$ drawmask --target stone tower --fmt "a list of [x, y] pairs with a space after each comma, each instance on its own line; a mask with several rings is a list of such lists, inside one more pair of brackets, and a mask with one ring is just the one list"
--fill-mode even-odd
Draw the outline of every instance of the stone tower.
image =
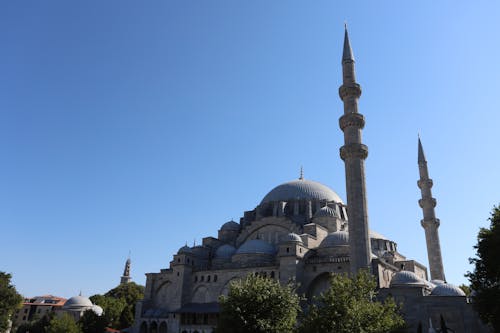
[[130, 257], [129, 257], [126, 262], [125, 265], [123, 276], [121, 277], [120, 284], [125, 284], [131, 282], [130, 271], [131, 265], [131, 261]]
[[432, 197], [431, 189], [433, 185], [433, 181], [429, 177], [427, 164], [420, 138], [418, 138], [418, 162], [420, 178], [417, 183], [421, 191], [422, 198], [419, 200], [419, 204], [423, 212], [423, 219], [421, 220], [421, 224], [425, 231], [426, 242], [431, 279], [434, 280], [441, 280], [445, 281], [438, 230], [440, 223], [439, 219], [436, 218], [434, 209], [436, 205], [436, 199]]
[[366, 190], [364, 161], [368, 154], [368, 147], [362, 143], [362, 130], [365, 123], [364, 116], [358, 112], [358, 100], [361, 94], [361, 89], [355, 78], [355, 63], [346, 26], [342, 59], [343, 83], [339, 90], [340, 97], [344, 104], [344, 114], [339, 120], [339, 125], [344, 134], [344, 145], [340, 149], [340, 155], [345, 164], [346, 186], [349, 235], [351, 273], [356, 274], [359, 269], [370, 269], [371, 257]]

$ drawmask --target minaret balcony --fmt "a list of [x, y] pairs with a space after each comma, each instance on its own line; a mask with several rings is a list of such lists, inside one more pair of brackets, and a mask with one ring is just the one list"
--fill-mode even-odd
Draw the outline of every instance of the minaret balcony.
[[418, 200], [419, 205], [421, 208], [432, 207], [432, 208], [436, 207], [437, 201], [436, 203], [436, 199], [431, 197], [426, 197], [428, 198], [423, 198]]
[[339, 95], [342, 100], [347, 97], [349, 96], [353, 96], [359, 98], [361, 95], [362, 91], [360, 85], [357, 83], [351, 83], [348, 85], [343, 85], [339, 87]]
[[417, 181], [417, 184], [420, 189], [427, 188], [432, 188], [433, 184], [433, 180], [431, 179], [421, 179]]
[[365, 119], [363, 115], [358, 113], [349, 113], [345, 114], [339, 118], [339, 126], [343, 132], [345, 128], [350, 127], [355, 127], [361, 129], [363, 129], [365, 125]]
[[433, 219], [424, 220], [426, 219], [421, 220], [421, 224], [424, 229], [430, 227], [434, 227], [436, 228], [440, 226], [440, 220], [437, 218], [431, 218]]
[[358, 143], [350, 143], [352, 144], [345, 145], [340, 148], [340, 155], [342, 159], [343, 160], [355, 158], [364, 159], [366, 159], [368, 155], [368, 148], [366, 145]]

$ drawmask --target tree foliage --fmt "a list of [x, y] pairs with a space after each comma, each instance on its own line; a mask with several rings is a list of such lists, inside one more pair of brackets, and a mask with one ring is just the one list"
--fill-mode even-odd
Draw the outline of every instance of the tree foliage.
[[51, 313], [46, 314], [39, 319], [35, 318], [31, 321], [27, 323], [24, 323], [17, 327], [16, 333], [47, 333], [51, 320], [53, 319], [55, 315], [54, 312], [49, 312]]
[[458, 286], [465, 294], [466, 296], [470, 296], [471, 292], [471, 290], [470, 286], [463, 284], [462, 284]]
[[15, 288], [11, 283], [11, 275], [4, 272], [0, 272], [0, 332], [5, 331], [8, 327], [10, 318], [14, 311], [20, 307], [22, 303], [22, 297], [17, 292]]
[[[124, 299], [118, 298], [118, 299], [107, 296], [101, 295], [95, 295], [90, 297], [92, 303], [98, 305], [103, 308], [103, 315], [100, 317], [93, 315], [89, 314], [86, 320], [89, 321], [94, 318], [95, 319], [100, 319], [94, 325], [99, 325], [104, 321], [106, 326], [107, 326], [119, 329], [120, 328], [126, 328], [121, 326], [120, 318], [121, 314], [127, 306], [127, 304]], [[90, 330], [84, 329], [84, 332], [94, 332]]]
[[466, 276], [468, 277], [471, 283], [471, 289], [475, 292], [473, 303], [483, 321], [491, 325], [498, 332], [500, 332], [500, 234], [500, 206], [495, 206], [489, 219], [490, 223], [490, 228], [481, 228], [477, 237], [478, 243], [473, 247], [476, 251], [476, 258], [471, 258], [470, 261], [474, 266], [474, 272], [468, 272]]
[[108, 291], [104, 296], [113, 298], [118, 299], [124, 299], [127, 304], [134, 304], [139, 300], [143, 299], [144, 293], [144, 286], [137, 284], [133, 282], [122, 284]]
[[65, 313], [60, 317], [54, 317], [50, 322], [50, 324], [48, 328], [47, 333], [80, 333], [81, 331], [79, 327], [74, 320], [70, 315]]
[[392, 299], [386, 299], [385, 302], [380, 302], [375, 299], [375, 294], [376, 283], [374, 279], [368, 272], [360, 271], [355, 278], [350, 278], [346, 275], [338, 274], [331, 275], [331, 287], [315, 299], [306, 311], [299, 327], [299, 333], [349, 333], [354, 332], [377, 333], [384, 333], [394, 331], [404, 326], [404, 321], [398, 312], [398, 308]]
[[110, 290], [105, 295], [94, 295], [89, 298], [93, 303], [102, 307], [104, 314], [100, 317], [89, 313], [88, 315], [86, 312], [80, 320], [80, 324], [84, 333], [93, 333], [95, 328], [96, 327], [100, 328], [104, 323], [104, 327], [111, 327], [117, 329], [123, 329], [132, 326], [134, 319], [136, 301], [143, 299], [145, 287], [131, 282], [126, 284], [122, 284]]
[[108, 325], [108, 320], [105, 315], [99, 316], [92, 310], [86, 310], [83, 315], [78, 322], [80, 328], [83, 333], [103, 333]]
[[277, 280], [252, 275], [249, 275], [246, 279], [235, 281], [231, 283], [227, 297], [221, 296], [219, 300], [221, 309], [218, 323], [216, 333], [256, 333], [260, 332], [287, 333], [291, 332], [295, 329], [297, 315], [300, 309], [299, 304], [300, 298], [295, 292], [295, 288], [290, 284], [282, 286]]

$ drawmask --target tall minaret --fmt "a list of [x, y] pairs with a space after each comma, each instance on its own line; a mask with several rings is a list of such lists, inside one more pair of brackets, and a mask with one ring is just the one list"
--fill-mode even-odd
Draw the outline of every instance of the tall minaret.
[[130, 255], [125, 264], [125, 266], [123, 276], [121, 277], [120, 284], [125, 284], [131, 282], [130, 271], [131, 266], [131, 262]]
[[361, 89], [355, 78], [354, 60], [346, 25], [345, 32], [342, 61], [343, 77], [343, 84], [339, 89], [339, 94], [344, 104], [344, 114], [339, 120], [339, 125], [344, 134], [344, 145], [340, 149], [340, 155], [345, 163], [348, 222], [349, 233], [350, 259], [351, 273], [356, 274], [359, 269], [370, 269], [371, 257], [365, 177], [364, 162], [368, 154], [368, 147], [362, 143], [362, 130], [365, 123], [364, 116], [358, 112], [358, 100], [361, 94]]
[[425, 231], [426, 242], [431, 279], [434, 280], [441, 280], [445, 281], [438, 230], [440, 223], [439, 219], [436, 218], [434, 209], [436, 205], [436, 199], [432, 197], [431, 189], [433, 185], [433, 181], [429, 177], [426, 158], [425, 157], [422, 145], [419, 136], [418, 141], [418, 162], [420, 178], [417, 183], [421, 191], [422, 198], [419, 200], [419, 204], [423, 211], [423, 219], [421, 220], [421, 224]]

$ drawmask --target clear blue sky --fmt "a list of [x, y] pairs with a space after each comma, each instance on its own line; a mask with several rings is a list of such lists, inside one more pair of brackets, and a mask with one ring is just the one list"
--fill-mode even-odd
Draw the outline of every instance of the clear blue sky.
[[0, 219], [1, 225], [0, 270], [11, 272], [17, 289], [26, 296], [49, 293], [69, 297], [81, 291], [87, 295], [104, 292], [118, 284], [129, 249], [132, 253], [132, 277], [143, 285], [146, 272], [156, 272], [168, 266], [174, 252], [186, 243], [200, 242], [203, 236], [215, 236], [221, 224], [254, 208], [269, 190], [281, 183], [298, 177], [300, 165], [304, 165], [305, 177], [329, 185], [345, 199], [344, 167], [338, 152], [344, 138], [337, 124], [343, 108], [337, 90], [341, 82], [340, 62], [344, 21], [348, 22], [353, 49], [357, 62], [357, 76], [363, 90], [359, 108], [367, 120], [363, 138], [370, 151], [366, 164], [370, 224], [373, 229], [397, 241], [400, 252], [427, 265], [426, 249], [418, 204], [417, 133], [421, 134], [434, 184], [446, 276], [451, 283], [464, 283], [479, 227], [485, 226], [492, 207], [500, 201], [499, 145], [500, 9], [499, 1], [268, 1], [58, 1], [1, 1], [0, 6]]

